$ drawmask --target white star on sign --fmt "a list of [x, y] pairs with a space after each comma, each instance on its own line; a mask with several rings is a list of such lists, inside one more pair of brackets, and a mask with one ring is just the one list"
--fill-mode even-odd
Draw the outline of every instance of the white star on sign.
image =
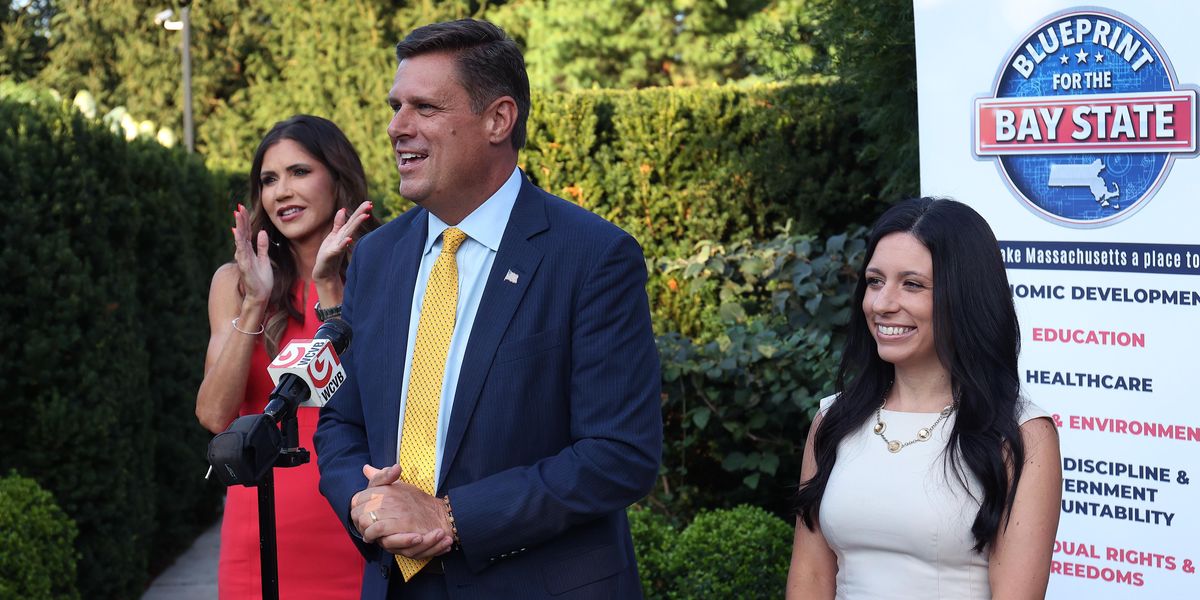
[[1069, 55], [1065, 54], [1060, 57], [1060, 63], [1063, 65], [1067, 65], [1069, 60]]
[[1075, 55], [1077, 59], [1077, 63], [1085, 63], [1086, 65], [1088, 54], [1086, 51], [1082, 49]]
[[1094, 55], [1095, 62], [1100, 63], [1102, 63], [1104, 59], [1104, 55], [1098, 52]]

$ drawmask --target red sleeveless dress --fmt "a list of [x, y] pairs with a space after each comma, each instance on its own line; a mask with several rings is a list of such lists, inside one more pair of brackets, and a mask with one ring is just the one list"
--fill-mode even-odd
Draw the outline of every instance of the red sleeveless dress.
[[[313, 443], [319, 408], [300, 407], [297, 416], [300, 445], [310, 451], [310, 462], [299, 467], [275, 469], [275, 500], [280, 598], [291, 600], [359, 599], [364, 562], [335, 513], [318, 489], [317, 457]], [[221, 531], [219, 570], [219, 595], [222, 600], [260, 599], [261, 589], [257, 489], [237, 485], [228, 488]], [[261, 341], [255, 347], [240, 415], [261, 413], [274, 386], [267, 371], [270, 360]], [[289, 319], [281, 345], [292, 339], [311, 339], [320, 325], [312, 308], [317, 297], [315, 285], [299, 282], [293, 300], [304, 309], [304, 323]]]

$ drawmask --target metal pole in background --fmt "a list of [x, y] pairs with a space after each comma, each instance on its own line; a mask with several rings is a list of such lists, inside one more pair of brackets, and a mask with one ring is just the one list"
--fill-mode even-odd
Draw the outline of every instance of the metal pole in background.
[[194, 150], [194, 139], [193, 126], [191, 72], [190, 57], [190, 7], [185, 4], [181, 9], [181, 19], [183, 24], [182, 33], [182, 63], [184, 100], [183, 105], [184, 131], [184, 141], [187, 152], [191, 154]]

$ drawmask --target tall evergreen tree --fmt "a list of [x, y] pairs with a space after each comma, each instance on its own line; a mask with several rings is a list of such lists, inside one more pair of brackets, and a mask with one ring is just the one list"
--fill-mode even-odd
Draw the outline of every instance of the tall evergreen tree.
[[26, 2], [10, 2], [0, 4], [0, 78], [18, 82], [33, 78], [46, 65], [49, 46], [49, 21], [54, 9], [48, 0], [31, 0]]
[[[273, 123], [300, 112], [319, 114], [338, 123], [362, 155], [374, 196], [392, 207], [402, 206], [394, 189], [394, 168], [386, 143], [386, 95], [394, 65], [394, 44], [410, 29], [426, 22], [474, 16], [503, 3], [468, 1], [343, 0], [333, 3], [310, 0], [208, 0], [191, 6], [191, 69], [196, 148], [211, 168], [247, 172], [256, 143]], [[48, 63], [38, 76], [39, 83], [55, 88], [68, 98], [84, 88], [94, 95], [102, 113], [122, 105], [139, 119], [148, 119], [182, 133], [182, 76], [180, 32], [166, 30], [153, 19], [165, 5], [147, 0], [57, 0]]]
[[[769, 63], [777, 62], [778, 48], [760, 41], [762, 30], [782, 28], [777, 24], [803, 8], [803, 0], [619, 0], [603, 3], [591, 3], [574, 0], [515, 0], [486, 14], [523, 44], [532, 86], [543, 89], [619, 88], [722, 83], [750, 78], [769, 79], [774, 72]], [[801, 48], [792, 54], [804, 55]]]
[[814, 63], [817, 71], [837, 77], [841, 82], [845, 101], [856, 108], [866, 141], [859, 154], [860, 161], [876, 164], [879, 172], [886, 174], [882, 194], [886, 200], [919, 194], [919, 164], [916, 68], [913, 5], [910, 0], [878, 0], [871, 2], [852, 2], [845, 0], [812, 0], [817, 24], [812, 36], [818, 44], [829, 49], [827, 61]]

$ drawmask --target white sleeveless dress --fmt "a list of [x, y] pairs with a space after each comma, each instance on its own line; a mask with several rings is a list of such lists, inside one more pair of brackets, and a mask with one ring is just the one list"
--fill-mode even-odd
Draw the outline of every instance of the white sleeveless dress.
[[[940, 424], [929, 441], [912, 444], [895, 454], [889, 452], [883, 440], [873, 432], [874, 415], [855, 432], [847, 436], [839, 446], [838, 456], [821, 503], [819, 520], [823, 535], [837, 557], [836, 596], [838, 600], [938, 599], [953, 600], [984, 600], [992, 598], [988, 576], [988, 549], [979, 554], [971, 549], [975, 542], [970, 530], [980, 503], [969, 496], [947, 466], [942, 453], [955, 418], [954, 414]], [[938, 413], [910, 413], [882, 410], [888, 438], [906, 442], [915, 438], [918, 430], [933, 423]], [[1019, 423], [1050, 415], [1030, 402], [1022, 402]], [[824, 413], [835, 399], [833, 395], [820, 401]], [[970, 483], [973, 494], [979, 498], [979, 486], [972, 476]]]

